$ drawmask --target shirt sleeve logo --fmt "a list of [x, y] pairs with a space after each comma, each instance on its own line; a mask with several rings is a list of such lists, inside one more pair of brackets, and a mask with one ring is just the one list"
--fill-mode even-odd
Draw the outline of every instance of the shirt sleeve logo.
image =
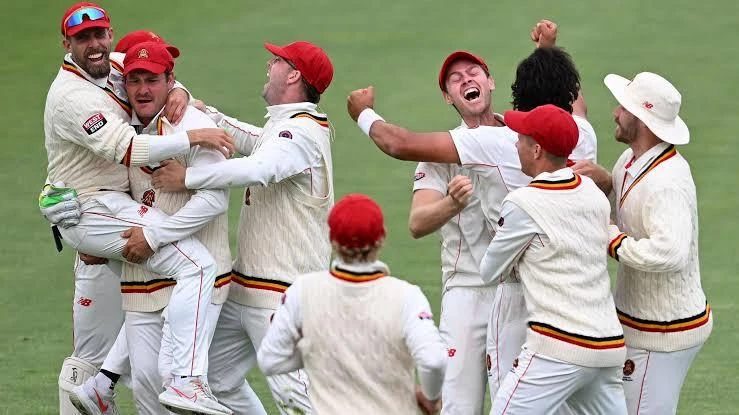
[[282, 138], [292, 139], [292, 135], [290, 131], [286, 130], [279, 132], [278, 136]]
[[504, 217], [500, 217], [498, 221], [498, 226], [501, 227], [503, 226], [504, 222]]
[[417, 172], [414, 177], [414, 181], [417, 181], [423, 179], [425, 177], [425, 173], [423, 172]]
[[102, 113], [98, 113], [87, 119], [83, 124], [83, 129], [88, 133], [86, 134], [91, 135], [102, 128], [107, 122], [105, 118]]

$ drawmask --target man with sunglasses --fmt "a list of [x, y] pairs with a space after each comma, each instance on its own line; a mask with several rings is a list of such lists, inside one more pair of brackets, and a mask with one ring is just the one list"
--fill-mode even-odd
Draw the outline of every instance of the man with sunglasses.
[[[46, 186], [39, 200], [44, 213], [55, 213], [44, 209], [71, 194], [79, 193], [79, 200], [70, 200], [67, 207], [73, 210], [82, 202], [82, 216], [67, 221], [58, 232], [74, 249], [100, 257], [120, 260], [125, 242], [119, 234], [133, 222], [145, 225], [168, 219], [162, 213], [134, 202], [124, 193], [129, 190], [127, 166], [151, 164], [163, 159], [186, 153], [191, 146], [199, 145], [230, 153], [232, 139], [218, 129], [203, 129], [150, 140], [150, 136], [137, 134], [130, 124], [130, 109], [122, 83], [122, 65], [110, 56], [112, 37], [109, 18], [104, 9], [93, 3], [77, 3], [67, 10], [62, 20], [61, 29], [63, 44], [67, 52], [61, 69], [49, 91], [45, 113], [46, 148], [49, 157], [48, 176], [50, 183], [65, 182], [72, 190]], [[203, 332], [206, 308], [215, 275], [213, 260], [201, 244], [191, 239], [180, 241], [176, 246], [157, 236], [158, 229], [148, 226], [144, 231], [147, 241], [156, 252], [146, 263], [146, 268], [168, 275], [177, 275], [179, 292], [172, 308], [178, 316], [172, 329], [183, 339], [177, 345], [174, 373], [196, 382], [203, 373], [207, 350]], [[64, 397], [74, 387], [96, 373], [99, 364], [72, 356], [65, 360], [60, 377], [60, 412], [65, 415], [77, 413], [66, 405]], [[102, 403], [100, 413], [115, 413], [114, 406]], [[120, 327], [121, 316], [117, 316], [115, 331]], [[109, 279], [108, 284], [118, 285], [117, 281]], [[118, 380], [110, 378], [111, 386]], [[121, 263], [113, 261], [113, 267]]]
[[[235, 136], [238, 150], [249, 157], [223, 161], [207, 166], [189, 168], [170, 162], [153, 174], [153, 186], [166, 191], [237, 186], [247, 186], [241, 213], [238, 237], [238, 252], [228, 300], [223, 306], [211, 347], [209, 366], [210, 385], [219, 401], [237, 413], [247, 413], [244, 377], [256, 362], [256, 353], [268, 328], [273, 314], [281, 302], [284, 292], [298, 275], [325, 270], [330, 264], [331, 246], [328, 240], [327, 215], [333, 204], [333, 191], [330, 124], [317, 105], [323, 92], [328, 88], [333, 76], [333, 67], [327, 55], [319, 46], [299, 40], [284, 47], [265, 43], [265, 48], [275, 56], [268, 61], [268, 80], [263, 89], [269, 120], [261, 129], [211, 111], [215, 121]], [[278, 407], [283, 414], [312, 412], [308, 398], [308, 380], [302, 370], [268, 377], [267, 380]]]

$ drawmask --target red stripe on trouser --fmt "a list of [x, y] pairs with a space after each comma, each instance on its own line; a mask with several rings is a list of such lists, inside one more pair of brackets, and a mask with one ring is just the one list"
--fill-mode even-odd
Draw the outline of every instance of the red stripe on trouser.
[[203, 272], [201, 267], [187, 255], [182, 251], [178, 247], [176, 242], [171, 244], [184, 256], [197, 267], [200, 269], [200, 281], [198, 295], [198, 299], [195, 318], [195, 325], [193, 343], [193, 349], [192, 353], [191, 362], [190, 376], [193, 376], [192, 373], [194, 369], [196, 346], [197, 338], [198, 323], [200, 302], [201, 298], [202, 288]]
[[516, 383], [516, 385], [510, 395], [506, 404], [506, 405], [503, 410], [502, 414], [506, 414], [505, 413], [515, 392], [521, 381], [527, 372], [531, 365], [535, 356], [535, 355], [536, 354], [532, 355], [528, 365], [527, 366], [523, 373], [519, 378]]
[[641, 407], [641, 402], [643, 391], [645, 381], [647, 373], [650, 355], [652, 354], [648, 350], [647, 355], [647, 360], [645, 366], [644, 373], [641, 384], [640, 391], [639, 399], [637, 405], [637, 410], [636, 415], [638, 415], [640, 411]]

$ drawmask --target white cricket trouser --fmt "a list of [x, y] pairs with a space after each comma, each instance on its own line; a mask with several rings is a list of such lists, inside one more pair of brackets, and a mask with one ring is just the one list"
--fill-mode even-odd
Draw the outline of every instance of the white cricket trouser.
[[120, 329], [120, 330], [116, 339], [109, 351], [103, 363], [101, 368], [120, 376], [117, 384], [123, 384], [131, 388], [132, 386], [132, 382], [130, 377], [131, 371], [129, 356], [128, 340], [126, 334], [125, 326]]
[[[164, 382], [164, 387], [168, 386], [172, 376], [171, 372], [172, 358], [172, 353], [171, 330], [167, 311], [165, 308], [161, 338], [161, 349], [158, 351], [159, 355], [158, 365], [160, 374]], [[207, 337], [209, 348], [212, 343], [213, 338], [221, 310], [223, 304], [217, 304], [209, 303], [207, 311], [207, 320], [205, 333]], [[206, 375], [208, 371], [208, 364], [206, 361]]]
[[515, 362], [513, 370], [507, 374], [494, 399], [491, 414], [505, 414], [509, 415], [522, 414], [528, 415], [553, 414], [566, 402], [575, 414], [596, 414], [623, 415], [627, 414], [624, 392], [622, 384], [620, 367], [583, 367], [531, 352], [524, 348]]
[[690, 366], [704, 344], [687, 349], [673, 352], [657, 352], [627, 347], [627, 359], [623, 369], [623, 377], [626, 400], [629, 415], [667, 415], [676, 413], [681, 389]]
[[[207, 338], [204, 334], [207, 306], [210, 302], [215, 276], [215, 263], [205, 247], [194, 238], [190, 237], [178, 242], [163, 246], [143, 264], [144, 268], [158, 274], [175, 276], [177, 282], [168, 305], [172, 333], [173, 355], [172, 373], [181, 376], [204, 376], [207, 362]], [[146, 226], [165, 220], [167, 216], [159, 210], [139, 204], [123, 193], [110, 193], [86, 201], [82, 206], [82, 213], [79, 224], [67, 229], [60, 229], [63, 239], [75, 250], [92, 255], [122, 261], [121, 253], [126, 242], [119, 234], [134, 226]]]
[[441, 336], [447, 347], [449, 357], [442, 392], [443, 405], [441, 413], [447, 415], [481, 415], [484, 407], [486, 377], [485, 364], [487, 328], [495, 293], [495, 287], [452, 287], [442, 293], [441, 310], [439, 328]]
[[158, 396], [163, 390], [163, 380], [159, 370], [159, 356], [162, 343], [162, 337], [164, 322], [163, 312], [126, 312], [125, 327], [126, 336], [128, 340], [132, 381], [132, 388], [135, 405], [139, 414], [157, 414], [166, 415], [170, 413], [159, 403]]
[[[245, 376], [256, 364], [256, 351], [265, 335], [275, 310], [246, 306], [229, 300], [224, 303], [210, 350], [209, 376], [211, 389], [221, 403], [239, 414], [266, 414], [263, 407], [255, 408], [253, 403], [248, 398], [248, 385], [245, 381]], [[309, 382], [303, 370], [299, 370], [288, 374], [268, 376], [267, 381], [280, 413], [286, 415], [295, 413], [310, 414], [311, 410], [308, 395]]]
[[527, 314], [522, 285], [518, 283], [500, 283], [496, 290], [492, 308], [492, 313], [488, 314], [489, 320], [487, 335], [487, 374], [491, 400], [493, 400], [503, 380], [510, 371], [514, 361], [520, 352], [525, 340], [527, 325]]
[[74, 349], [72, 356], [82, 359], [99, 368], [102, 364], [117, 337], [123, 322], [123, 312], [121, 306], [120, 277], [105, 265], [86, 265], [76, 257], [75, 262], [75, 287], [73, 309], [73, 339]]

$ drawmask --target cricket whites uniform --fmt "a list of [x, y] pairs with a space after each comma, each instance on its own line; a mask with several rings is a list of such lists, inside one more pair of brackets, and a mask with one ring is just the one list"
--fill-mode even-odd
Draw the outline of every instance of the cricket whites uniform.
[[[116, 270], [104, 265], [86, 265], [76, 256], [74, 265], [75, 285], [73, 304], [73, 340], [74, 350], [70, 358], [65, 359], [59, 378], [60, 391], [59, 396], [61, 414], [79, 414], [71, 404], [68, 395], [72, 388], [83, 383], [87, 378], [95, 375], [105, 360], [109, 350], [113, 347], [122, 325], [124, 316], [121, 306], [121, 298], [119, 288], [119, 276]], [[110, 53], [111, 71], [105, 83], [108, 99], [113, 103], [120, 103], [111, 108], [124, 121], [130, 121], [130, 108], [127, 102], [127, 97], [123, 84], [122, 66], [123, 54]], [[91, 82], [96, 81], [88, 77], [68, 56], [64, 59], [62, 70], [80, 73]], [[120, 268], [114, 264], [110, 264], [115, 268]]]
[[216, 271], [214, 261], [203, 245], [191, 237], [173, 244], [150, 225], [166, 222], [167, 217], [159, 210], [134, 202], [126, 193], [129, 189], [128, 165], [148, 165], [163, 159], [189, 152], [189, 140], [185, 131], [165, 138], [140, 135], [126, 122], [130, 119], [130, 107], [115, 94], [115, 86], [106, 79], [92, 79], [71, 61], [68, 54], [60, 71], [49, 90], [44, 117], [49, 180], [53, 183], [61, 181], [78, 191], [82, 214], [78, 225], [60, 231], [69, 246], [81, 252], [114, 260], [123, 260], [121, 253], [126, 241], [119, 234], [133, 226], [143, 226], [146, 238], [156, 253], [143, 264], [150, 271], [173, 276], [179, 279], [168, 306], [175, 340], [173, 374], [187, 376], [203, 376], [207, 357], [207, 341], [204, 335], [206, 308], [210, 299]]
[[[474, 129], [460, 128], [450, 131], [459, 155], [462, 167], [473, 173], [470, 177], [474, 180], [475, 194], [483, 195], [481, 199], [482, 213], [487, 220], [487, 226], [491, 230], [489, 238], [493, 235], [500, 219], [501, 203], [509, 192], [527, 185], [531, 179], [520, 171], [520, 162], [515, 144], [518, 138], [515, 132], [506, 127], [479, 127]], [[485, 322], [487, 343], [485, 361], [487, 367], [488, 385], [492, 399], [514, 360], [520, 351], [525, 339], [525, 321], [526, 312], [523, 292], [515, 273], [501, 281], [494, 290], [494, 297], [485, 314], [488, 320]], [[583, 117], [573, 116], [579, 131], [579, 140], [570, 158], [574, 160], [587, 159], [595, 161], [596, 157], [597, 139], [591, 124]], [[468, 322], [471, 311], [466, 308], [471, 300], [465, 299], [455, 303], [455, 307], [459, 308], [458, 315]], [[445, 334], [444, 316], [447, 303], [443, 296], [440, 329]], [[475, 271], [479, 274], [479, 264], [486, 246], [472, 256], [477, 260]], [[454, 364], [450, 362], [448, 377], [454, 372]], [[475, 387], [466, 384], [465, 391]], [[502, 121], [502, 117], [496, 113], [497, 118]]]
[[434, 324], [428, 301], [418, 287], [388, 275], [387, 267], [382, 262], [346, 264], [336, 259], [330, 270], [299, 276], [285, 294], [284, 305], [279, 308], [272, 324], [259, 350], [259, 365], [266, 374], [282, 373], [304, 367], [311, 380], [310, 402], [315, 412], [321, 414], [420, 414], [414, 392], [416, 368], [424, 395], [431, 400], [440, 398], [446, 363], [446, 348]]
[[609, 201], [590, 179], [573, 174], [571, 169], [565, 168], [552, 173], [541, 173], [527, 186], [510, 193], [503, 203], [500, 227], [481, 264], [481, 275], [486, 281], [497, 282], [513, 268], [520, 278], [525, 297], [528, 327], [524, 346], [511, 371], [504, 379], [493, 401], [492, 414], [526, 414], [553, 413], [566, 401], [571, 409], [577, 413], [626, 414], [626, 408], [620, 376], [621, 360], [625, 355], [624, 337], [616, 313], [607, 268], [607, 257], [600, 248], [607, 241], [610, 210]]
[[698, 251], [698, 222], [696, 192], [689, 165], [672, 144], [659, 143], [634, 160], [632, 149], [627, 149], [615, 164], [612, 177], [616, 201], [616, 224], [610, 227], [609, 254], [619, 261], [618, 276], [615, 292], [616, 308], [623, 327], [627, 348], [626, 362], [623, 368], [623, 378], [629, 414], [676, 414], [680, 390], [692, 362], [711, 333], [713, 324], [712, 312], [701, 286]]
[[[245, 158], [232, 159], [217, 165], [188, 169], [185, 180], [188, 188], [219, 188], [231, 186], [246, 186], [238, 233], [238, 251], [228, 300], [223, 306], [211, 349], [210, 360], [210, 385], [219, 401], [238, 413], [246, 413], [242, 389], [245, 375], [256, 363], [256, 353], [266, 333], [273, 315], [280, 303], [282, 295], [298, 275], [327, 269], [330, 262], [331, 247], [327, 237], [328, 231], [326, 219], [333, 204], [333, 191], [330, 126], [324, 114], [319, 113], [315, 104], [305, 102], [267, 107], [269, 119], [261, 130], [221, 115], [219, 124], [235, 137]], [[301, 370], [290, 373], [266, 377], [281, 413], [288, 414], [292, 409], [310, 413], [307, 376]]]
[[[170, 413], [159, 403], [158, 397], [163, 383], [171, 378], [169, 367], [171, 363], [171, 339], [163, 339], [163, 329], [168, 325], [166, 308], [177, 281], [169, 277], [154, 274], [134, 264], [124, 263], [120, 285], [123, 301], [123, 307], [126, 312], [125, 327], [129, 347], [134, 399], [139, 412], [146, 414], [166, 414]], [[197, 237], [209, 251], [216, 262], [217, 276], [210, 305], [208, 305], [206, 335], [211, 338], [220, 308], [227, 295], [231, 269], [227, 213], [228, 203], [227, 190], [205, 190], [170, 193], [158, 191], [151, 185], [152, 167], [130, 167], [129, 176], [131, 193], [134, 200], [147, 206], [154, 207], [171, 216], [163, 223], [159, 224], [158, 230], [166, 235], [165, 240], [179, 240], [191, 235]], [[209, 118], [192, 107], [188, 107], [180, 123], [174, 127], [160, 112], [147, 126], [143, 126], [134, 112], [131, 124], [142, 134], [163, 135], [200, 128], [216, 128]], [[178, 157], [178, 161], [188, 166], [203, 165], [225, 160], [224, 156], [218, 151], [194, 146], [187, 155]], [[164, 360], [160, 366], [160, 358]]]

